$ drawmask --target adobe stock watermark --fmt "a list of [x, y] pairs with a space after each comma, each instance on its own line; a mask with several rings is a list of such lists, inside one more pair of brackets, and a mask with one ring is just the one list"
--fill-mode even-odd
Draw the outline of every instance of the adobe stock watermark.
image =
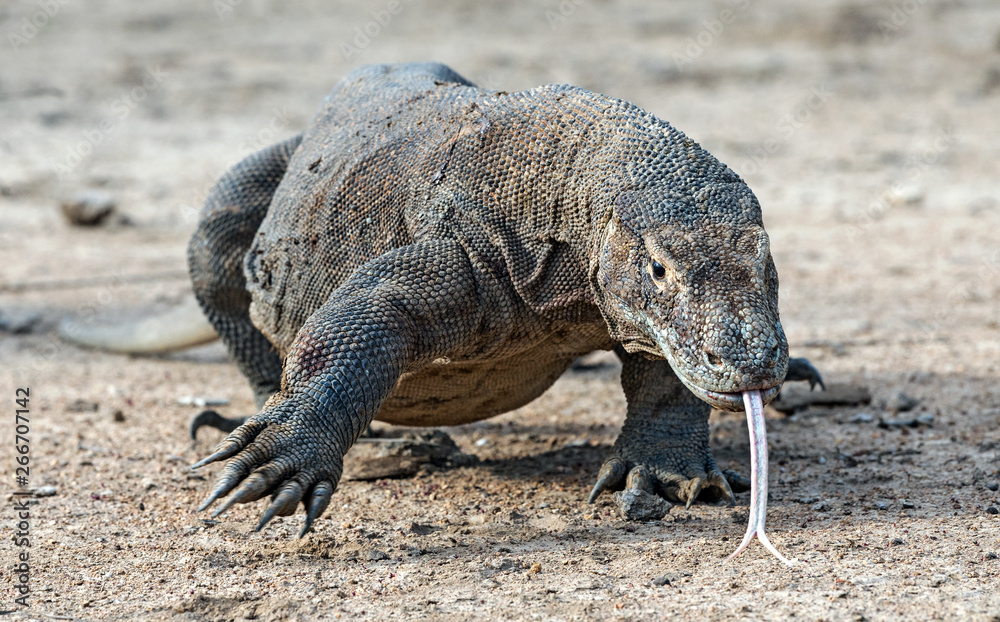
[[8, 40], [15, 52], [27, 44], [43, 29], [49, 24], [51, 20], [67, 2], [67, 0], [37, 0], [39, 10], [34, 12], [30, 17], [23, 17], [13, 30], [8, 30]]
[[893, 3], [888, 19], [881, 19], [876, 23], [882, 36], [884, 42], [887, 41], [910, 21], [911, 17], [918, 12], [923, 7], [927, 0], [905, 0], [902, 2]]
[[283, 107], [281, 108], [275, 108], [272, 116], [268, 123], [257, 132], [240, 143], [239, 147], [240, 153], [247, 155], [258, 151], [275, 143], [279, 132], [285, 129], [289, 126], [289, 121], [290, 117], [287, 108]]
[[555, 31], [568, 22], [570, 18], [584, 2], [584, 0], [560, 0], [558, 7], [558, 11], [546, 10], [544, 14], [552, 31]]
[[134, 87], [124, 94], [108, 103], [111, 115], [102, 119], [97, 127], [88, 129], [82, 131], [83, 139], [67, 147], [65, 160], [61, 162], [53, 161], [51, 166], [61, 179], [73, 171], [83, 160], [93, 153], [94, 149], [108, 137], [119, 129], [121, 124], [141, 102], [147, 98], [150, 92], [157, 90], [168, 74], [158, 65], [154, 67], [147, 67], [141, 84]]
[[853, 241], [877, 220], [881, 218], [892, 206], [904, 202], [907, 183], [911, 182], [922, 174], [924, 170], [937, 164], [945, 153], [950, 150], [955, 141], [955, 136], [951, 128], [944, 128], [939, 131], [930, 147], [908, 157], [904, 165], [904, 173], [900, 181], [894, 183], [884, 190], [874, 195], [868, 205], [853, 217], [847, 225], [847, 236], [849, 240]]
[[[283, 107], [274, 109], [270, 120], [257, 131], [239, 143], [238, 152], [242, 158], [250, 155], [271, 146], [280, 140], [279, 133], [288, 129], [291, 123], [291, 116], [287, 108]], [[181, 221], [189, 226], [199, 222], [202, 208], [217, 180], [225, 174], [229, 166], [212, 176], [213, 181], [208, 186], [191, 190], [187, 201], [179, 206]]]
[[760, 143], [756, 148], [748, 151], [748, 158], [742, 162], [740, 171], [743, 176], [748, 177], [754, 175], [760, 170], [761, 164], [780, 149], [782, 145], [788, 142], [796, 132], [806, 124], [813, 115], [823, 108], [832, 96], [831, 92], [827, 91], [824, 85], [811, 86], [809, 93], [795, 108], [778, 119], [775, 125], [773, 134]]
[[[75, 318], [71, 328], [67, 329], [66, 333], [71, 336], [75, 333], [76, 329], [88, 326], [97, 319], [101, 311], [115, 303], [121, 290], [128, 284], [127, 277], [121, 271], [117, 271], [110, 276], [110, 282], [97, 291], [91, 300], [80, 305], [74, 309], [73, 314]], [[62, 355], [68, 344], [60, 339], [53, 332], [45, 336], [45, 342], [33, 350], [31, 357], [15, 369], [15, 377], [27, 381], [34, 378]]]
[[341, 45], [341, 53], [346, 60], [363, 53], [377, 37], [381, 35], [390, 24], [395, 16], [399, 15], [405, 7], [402, 0], [389, 0], [384, 9], [375, 10], [369, 13], [372, 19], [354, 28], [354, 36], [352, 40]]
[[697, 34], [686, 39], [684, 53], [674, 52], [673, 57], [676, 69], [681, 70], [690, 65], [703, 54], [706, 49], [714, 44], [723, 33], [728, 25], [732, 24], [740, 13], [744, 12], [751, 4], [751, 0], [730, 0], [731, 8], [723, 8], [714, 18], [702, 20], [702, 28]]
[[966, 279], [954, 285], [944, 298], [940, 299], [941, 307], [933, 316], [930, 322], [920, 327], [928, 337], [935, 337], [944, 325], [949, 322], [955, 308], [983, 298], [980, 290], [1000, 282], [1000, 250], [995, 250], [992, 254], [981, 258], [975, 276], [970, 279]]

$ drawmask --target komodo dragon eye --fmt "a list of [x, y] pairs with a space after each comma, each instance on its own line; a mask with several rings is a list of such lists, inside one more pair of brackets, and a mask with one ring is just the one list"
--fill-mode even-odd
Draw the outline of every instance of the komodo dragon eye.
[[659, 280], [663, 280], [666, 274], [666, 271], [663, 265], [655, 260], [651, 262], [651, 269], [654, 279]]

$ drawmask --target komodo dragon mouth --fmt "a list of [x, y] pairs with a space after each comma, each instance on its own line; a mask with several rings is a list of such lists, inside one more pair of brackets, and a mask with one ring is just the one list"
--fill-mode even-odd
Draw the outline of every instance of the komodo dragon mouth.
[[[715, 408], [732, 412], [739, 412], [744, 410], [744, 392], [718, 392], [704, 389], [688, 384], [689, 388], [700, 398], [708, 403]], [[763, 404], [767, 404], [776, 397], [780, 389], [780, 385], [775, 385], [768, 388], [763, 388], [757, 389], [760, 393]]]

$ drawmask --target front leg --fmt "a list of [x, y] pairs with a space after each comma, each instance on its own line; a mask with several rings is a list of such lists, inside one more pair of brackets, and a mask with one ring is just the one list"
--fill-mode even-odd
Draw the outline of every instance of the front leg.
[[233, 492], [214, 515], [219, 515], [235, 503], [247, 503], [272, 494], [272, 501], [258, 525], [258, 530], [276, 515], [292, 515], [301, 500], [308, 512], [301, 536], [327, 506], [341, 476], [344, 455], [368, 426], [404, 371], [412, 371], [437, 358], [452, 354], [474, 334], [481, 313], [471, 266], [462, 246], [450, 241], [432, 241], [398, 249], [359, 268], [301, 328], [285, 360], [280, 391], [272, 396], [258, 413], [224, 439], [213, 454], [196, 464], [194, 468], [232, 457], [220, 474], [213, 490], [200, 509]]
[[685, 503], [689, 507], [699, 495], [710, 500], [727, 499], [734, 503], [733, 488], [742, 491], [749, 489], [749, 481], [732, 471], [721, 472], [718, 468], [709, 449], [709, 424], [710, 406], [690, 392], [681, 382], [665, 360], [653, 360], [619, 350], [623, 365], [621, 381], [628, 404], [626, 420], [614, 447], [615, 453], [603, 466], [588, 500], [591, 504], [603, 490], [619, 490], [626, 486], [660, 494], [672, 501]]

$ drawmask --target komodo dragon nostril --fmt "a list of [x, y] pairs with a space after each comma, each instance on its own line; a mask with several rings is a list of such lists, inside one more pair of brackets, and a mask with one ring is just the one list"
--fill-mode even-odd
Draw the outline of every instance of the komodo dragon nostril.
[[703, 358], [707, 366], [713, 368], [717, 368], [722, 366], [722, 359], [717, 355], [713, 353], [709, 352], [704, 352]]

